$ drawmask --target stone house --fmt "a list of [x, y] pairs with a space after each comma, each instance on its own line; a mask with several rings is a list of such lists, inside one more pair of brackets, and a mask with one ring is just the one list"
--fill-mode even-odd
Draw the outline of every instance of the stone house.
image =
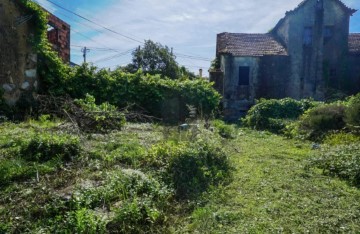
[[[37, 71], [38, 56], [32, 46], [31, 39], [35, 35], [36, 26], [32, 21], [32, 15], [28, 14], [21, 4], [18, 0], [5, 0], [0, 2], [0, 90], [8, 105], [14, 105], [21, 98], [31, 99], [31, 98], [38, 88], [39, 82]], [[49, 13], [49, 28], [48, 35], [49, 41], [62, 59], [68, 64], [70, 60], [70, 26], [61, 20]]]
[[347, 7], [339, 0], [303, 0], [295, 10], [287, 12], [284, 18], [280, 20], [270, 32], [264, 34], [222, 33], [217, 35], [217, 43], [216, 54], [219, 65], [216, 70], [210, 71], [210, 80], [215, 82], [215, 87], [223, 96], [224, 117], [229, 120], [236, 120], [246, 112], [256, 99], [263, 98], [278, 98], [291, 97], [297, 99], [312, 97], [317, 100], [325, 100], [330, 92], [336, 90], [350, 94], [360, 92], [360, 33], [349, 33], [349, 25], [350, 17], [357, 11]]

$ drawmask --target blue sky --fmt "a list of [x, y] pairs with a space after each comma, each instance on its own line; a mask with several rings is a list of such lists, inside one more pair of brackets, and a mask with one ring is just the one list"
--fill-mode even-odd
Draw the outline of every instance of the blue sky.
[[[274, 1], [264, 0], [100, 0], [50, 0], [56, 3], [119, 33], [139, 41], [150, 39], [173, 48], [174, 52], [178, 55], [177, 59], [178, 63], [197, 73], [199, 68], [208, 69], [210, 64], [209, 59], [213, 59], [215, 55], [216, 34], [223, 32], [266, 33], [284, 16], [285, 12], [295, 8], [302, 0], [278, 0]], [[107, 31], [102, 28], [77, 17], [44, 0], [36, 0], [45, 8], [70, 24], [72, 28], [71, 38], [72, 50], [72, 62], [81, 63], [82, 59], [81, 47], [86, 46], [91, 48], [88, 58], [88, 62], [92, 62], [99, 67], [114, 68], [118, 65], [128, 64], [131, 60], [131, 50], [139, 46], [137, 42]], [[360, 32], [360, 13], [356, 12], [351, 19], [350, 32]], [[360, 9], [360, 0], [342, 0], [346, 5], [356, 9]]]

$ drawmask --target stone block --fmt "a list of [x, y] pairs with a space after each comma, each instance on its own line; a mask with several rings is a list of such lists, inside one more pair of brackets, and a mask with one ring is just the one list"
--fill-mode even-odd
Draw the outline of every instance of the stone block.
[[2, 86], [5, 92], [11, 92], [17, 87], [13, 84], [5, 84]]
[[28, 69], [30, 70], [26, 70], [25, 73], [26, 77], [29, 78], [36, 78], [37, 72], [37, 70], [35, 69]]
[[30, 83], [26, 81], [23, 83], [22, 82], [21, 89], [24, 90], [28, 90], [30, 87]]

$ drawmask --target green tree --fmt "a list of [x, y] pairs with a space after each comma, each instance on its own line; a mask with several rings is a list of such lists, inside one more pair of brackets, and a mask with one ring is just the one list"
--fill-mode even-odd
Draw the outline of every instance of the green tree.
[[169, 47], [161, 45], [160, 43], [156, 43], [150, 40], [146, 40], [144, 46], [137, 49], [132, 53], [132, 62], [122, 69], [128, 72], [134, 73], [140, 69], [145, 73], [153, 75], [160, 74], [162, 78], [167, 77], [171, 79], [178, 79], [182, 77], [194, 78], [196, 76], [190, 72], [185, 68], [179, 66], [175, 59], [176, 59], [175, 55], [170, 51]]

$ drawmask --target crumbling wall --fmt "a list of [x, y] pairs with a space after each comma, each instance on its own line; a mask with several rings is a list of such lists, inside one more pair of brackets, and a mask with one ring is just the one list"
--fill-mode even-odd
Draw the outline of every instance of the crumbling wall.
[[52, 45], [54, 50], [58, 52], [59, 56], [65, 63], [69, 63], [70, 61], [70, 25], [53, 15], [49, 13], [48, 18], [48, 23], [51, 27], [47, 33], [47, 36], [49, 41]]
[[34, 30], [30, 25], [31, 15], [27, 15], [15, 1], [6, 0], [0, 2], [0, 86], [4, 92], [4, 98], [9, 105], [14, 105], [20, 98], [24, 97], [28, 99], [32, 97], [33, 93], [38, 88], [37, 71], [37, 56], [32, 47], [31, 40], [34, 36]]

